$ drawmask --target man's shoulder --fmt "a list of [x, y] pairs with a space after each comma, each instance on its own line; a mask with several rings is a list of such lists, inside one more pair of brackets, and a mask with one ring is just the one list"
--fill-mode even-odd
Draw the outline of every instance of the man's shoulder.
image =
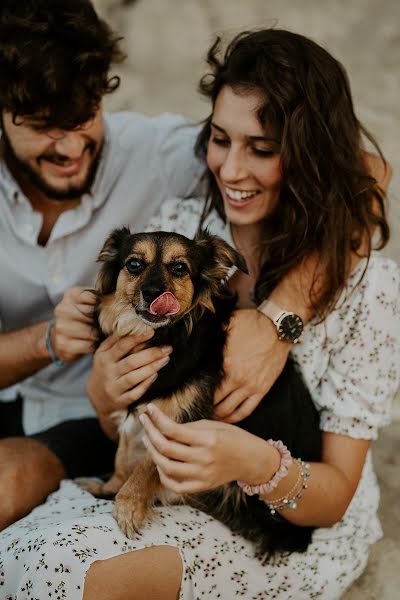
[[124, 112], [105, 113], [105, 121], [112, 137], [114, 136], [127, 138], [130, 136], [137, 136], [141, 134], [149, 134], [162, 137], [169, 134], [183, 130], [187, 136], [192, 137], [197, 136], [198, 127], [189, 119], [181, 115], [169, 113], [164, 113], [154, 116], [145, 115], [137, 112], [123, 111]]

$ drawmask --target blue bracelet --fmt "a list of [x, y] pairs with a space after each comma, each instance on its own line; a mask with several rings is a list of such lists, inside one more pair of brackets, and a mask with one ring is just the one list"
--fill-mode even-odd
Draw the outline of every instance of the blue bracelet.
[[55, 366], [60, 368], [65, 366], [65, 363], [57, 357], [52, 346], [51, 339], [51, 332], [55, 323], [53, 318], [49, 323], [47, 329], [45, 342], [47, 350], [50, 356], [52, 361]]

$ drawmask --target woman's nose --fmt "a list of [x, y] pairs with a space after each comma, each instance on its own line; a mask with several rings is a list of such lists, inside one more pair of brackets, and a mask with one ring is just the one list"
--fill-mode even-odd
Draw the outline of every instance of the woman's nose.
[[228, 183], [237, 181], [243, 179], [246, 175], [246, 167], [244, 159], [242, 153], [237, 149], [231, 147], [227, 153], [223, 162], [220, 169], [220, 176], [222, 180]]

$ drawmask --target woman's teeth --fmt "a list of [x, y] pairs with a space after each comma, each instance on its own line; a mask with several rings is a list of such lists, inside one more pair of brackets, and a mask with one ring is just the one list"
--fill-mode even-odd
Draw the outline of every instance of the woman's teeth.
[[259, 192], [257, 191], [244, 191], [234, 190], [227, 188], [225, 188], [225, 192], [228, 197], [236, 201], [243, 201], [248, 199], [254, 196]]

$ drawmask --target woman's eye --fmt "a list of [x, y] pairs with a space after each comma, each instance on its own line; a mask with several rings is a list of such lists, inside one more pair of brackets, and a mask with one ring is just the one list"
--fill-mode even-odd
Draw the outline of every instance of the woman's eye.
[[225, 138], [221, 138], [213, 136], [212, 136], [210, 140], [213, 143], [217, 145], [224, 146], [230, 145], [229, 144], [229, 140], [228, 140]]
[[269, 157], [273, 155], [274, 153], [274, 151], [269, 149], [255, 148], [253, 148], [253, 152], [256, 156], [263, 157]]
[[189, 272], [186, 264], [182, 262], [177, 262], [171, 265], [170, 265], [169, 269], [172, 274], [177, 276], [181, 276]]
[[132, 258], [127, 261], [125, 265], [128, 271], [132, 274], [137, 274], [141, 273], [144, 269], [144, 265], [143, 262], [137, 259]]

